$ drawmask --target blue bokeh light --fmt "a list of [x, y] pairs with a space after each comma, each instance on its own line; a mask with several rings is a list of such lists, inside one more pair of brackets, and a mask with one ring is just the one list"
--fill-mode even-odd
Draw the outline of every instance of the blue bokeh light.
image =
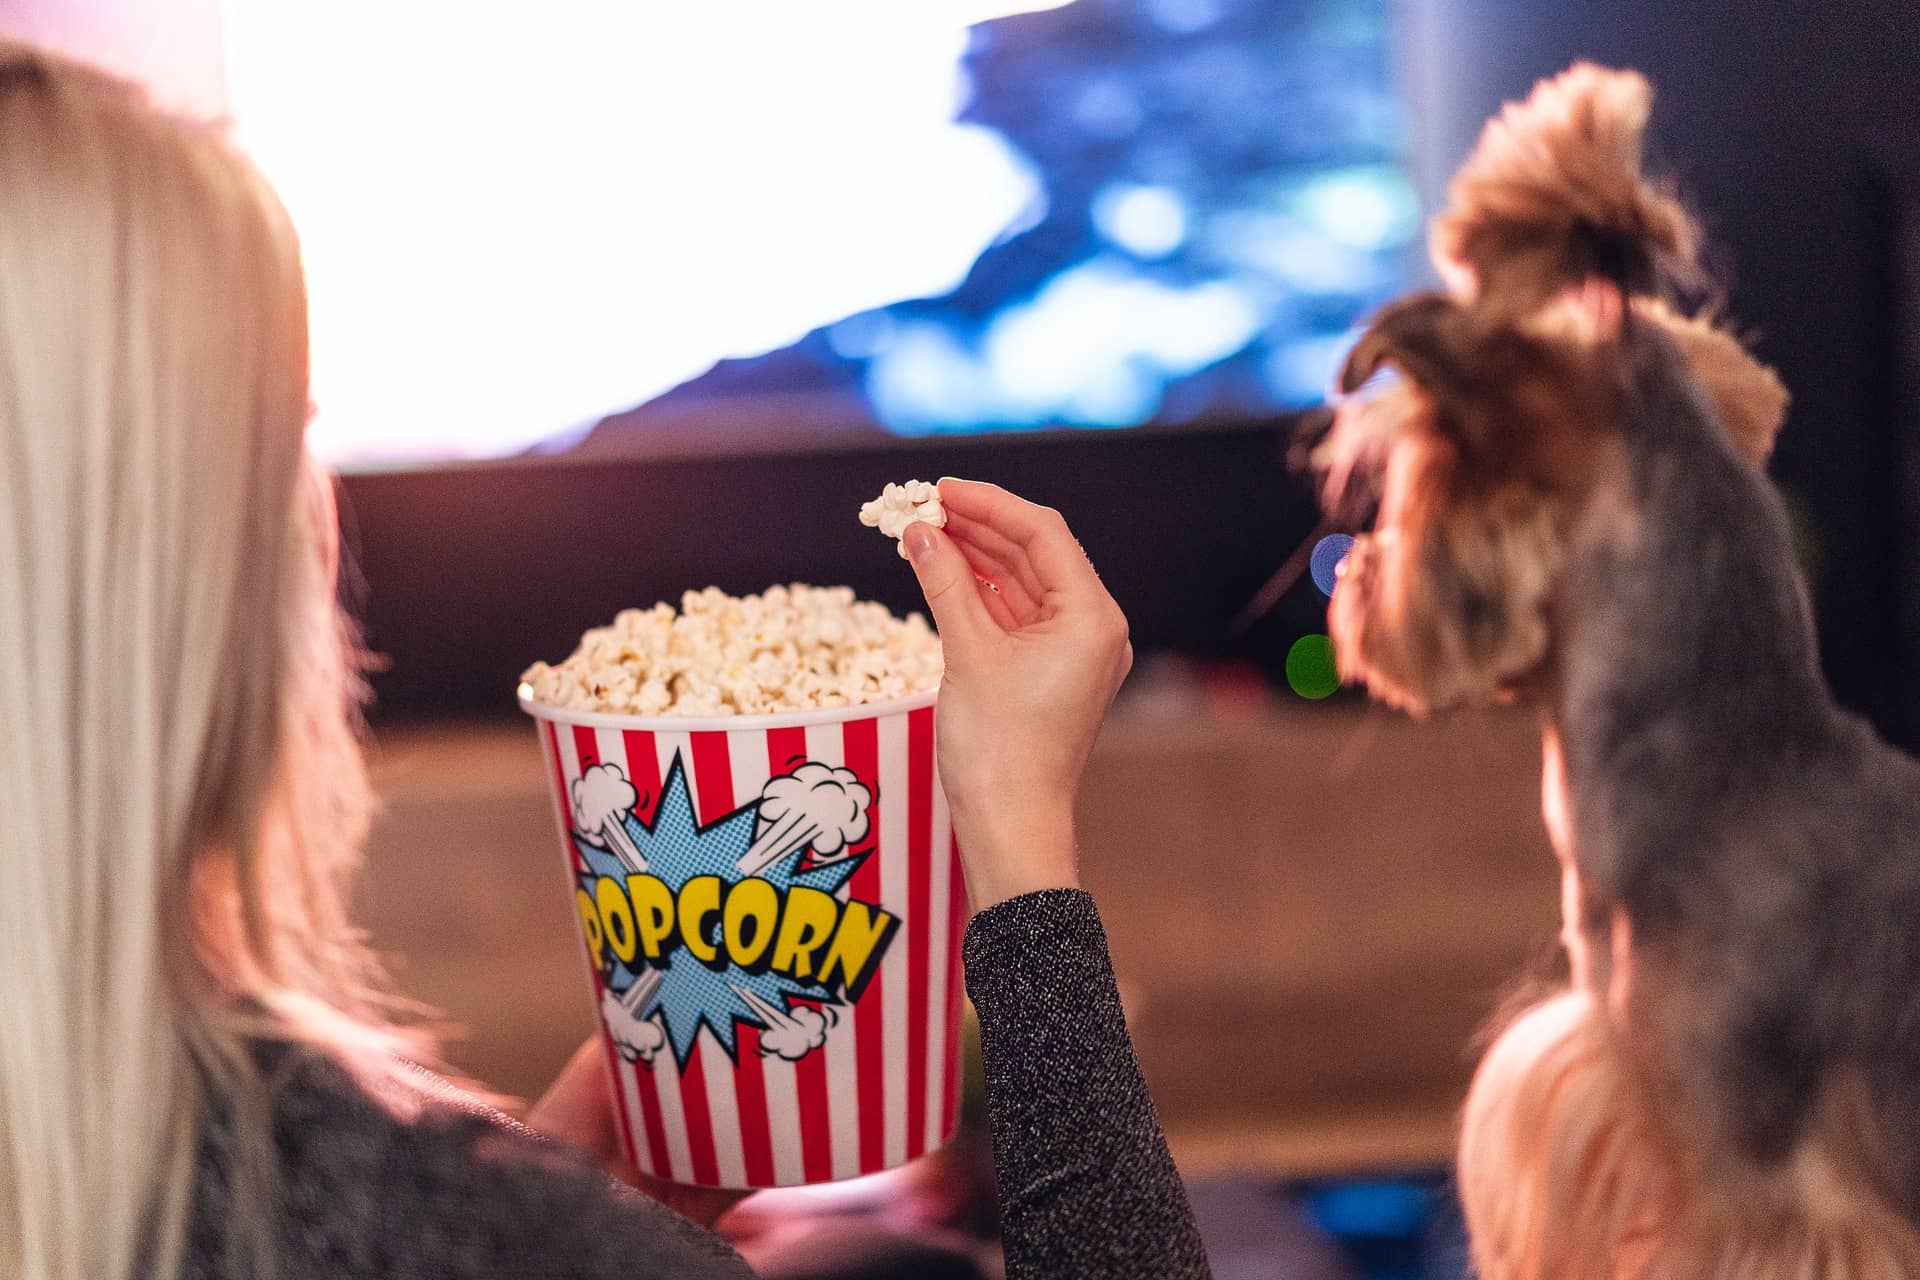
[[1141, 259], [1162, 259], [1179, 247], [1186, 238], [1188, 215], [1185, 203], [1177, 192], [1165, 186], [1114, 184], [1105, 188], [1095, 196], [1091, 210], [1094, 225], [1105, 239]]
[[1146, 9], [1153, 21], [1163, 29], [1173, 34], [1186, 35], [1196, 34], [1220, 21], [1225, 15], [1225, 4], [1220, 0], [1147, 0]]
[[1332, 533], [1321, 538], [1312, 551], [1310, 561], [1310, 573], [1315, 584], [1324, 595], [1331, 597], [1335, 589], [1340, 566], [1356, 541], [1352, 536], [1342, 533]]
[[1419, 200], [1406, 176], [1390, 166], [1368, 165], [1341, 169], [1319, 176], [1306, 187], [1301, 196], [1302, 211], [1309, 222], [1333, 241], [1361, 250], [1375, 250], [1407, 244], [1418, 232], [1421, 220]]
[[1325, 1187], [1310, 1196], [1307, 1202], [1313, 1218], [1327, 1233], [1340, 1237], [1379, 1238], [1402, 1238], [1416, 1235], [1426, 1228], [1434, 1213], [1434, 1192], [1418, 1185], [1384, 1180], [1371, 1182], [1363, 1181]]

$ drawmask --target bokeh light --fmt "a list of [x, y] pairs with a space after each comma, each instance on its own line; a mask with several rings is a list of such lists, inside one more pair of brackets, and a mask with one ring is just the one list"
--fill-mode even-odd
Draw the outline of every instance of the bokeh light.
[[1225, 7], [1221, 0], [1148, 0], [1146, 8], [1152, 19], [1164, 29], [1172, 34], [1189, 35], [1202, 31], [1220, 21], [1225, 15]]
[[1165, 186], [1114, 184], [1102, 189], [1094, 198], [1091, 210], [1094, 226], [1109, 242], [1144, 260], [1163, 258], [1181, 245], [1187, 234], [1188, 211], [1179, 193]]
[[1285, 662], [1285, 673], [1289, 685], [1298, 696], [1311, 700], [1323, 699], [1337, 691], [1340, 682], [1335, 663], [1331, 639], [1323, 634], [1310, 634], [1301, 637], [1290, 647]]
[[1300, 197], [1306, 219], [1334, 242], [1365, 250], [1406, 244], [1419, 231], [1421, 211], [1418, 196], [1406, 176], [1388, 165], [1362, 165], [1328, 174], [1311, 183]]
[[1325, 535], [1316, 545], [1310, 557], [1310, 573], [1315, 584], [1324, 595], [1331, 597], [1336, 586], [1339, 567], [1353, 546], [1354, 537], [1341, 533]]

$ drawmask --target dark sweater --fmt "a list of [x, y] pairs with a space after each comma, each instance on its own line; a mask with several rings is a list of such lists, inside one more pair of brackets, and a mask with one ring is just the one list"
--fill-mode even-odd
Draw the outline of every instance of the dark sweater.
[[[363, 1277], [391, 1280], [504, 1280], [527, 1276], [581, 1280], [717, 1280], [751, 1276], [744, 1262], [717, 1236], [613, 1181], [581, 1157], [481, 1108], [440, 1102], [406, 1123], [359, 1090], [340, 1068], [316, 1054], [293, 1061], [274, 1116], [280, 1177], [280, 1280]], [[1136, 1065], [1093, 900], [1082, 892], [1056, 891], [1016, 898], [977, 915], [964, 938], [968, 988], [980, 1015], [1009, 1277], [1206, 1277], [1209, 1273], [1191, 1212]], [[238, 1280], [251, 1270], [224, 1250], [231, 1197], [231, 1132], [216, 1122], [206, 1141], [184, 1275], [190, 1280]]]
[[967, 989], [979, 1015], [1008, 1280], [1050, 1277], [1187, 1279], [1211, 1276], [1193, 1214], [1134, 1055], [1098, 914], [1090, 894], [1058, 889], [1010, 899], [975, 916], [964, 939]]

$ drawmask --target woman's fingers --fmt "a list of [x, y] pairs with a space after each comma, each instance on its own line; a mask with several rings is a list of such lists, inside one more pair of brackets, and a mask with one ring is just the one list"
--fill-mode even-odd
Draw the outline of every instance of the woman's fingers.
[[619, 1149], [613, 1121], [613, 1104], [603, 1060], [604, 1051], [596, 1034], [580, 1046], [543, 1097], [533, 1106], [526, 1118], [527, 1126], [583, 1149], [603, 1162], [619, 1158]]
[[1091, 591], [1106, 595], [1089, 561], [1058, 511], [1022, 500], [996, 485], [946, 478], [939, 482], [940, 499], [949, 512], [991, 528], [1020, 548], [1033, 568], [1042, 591], [1064, 591], [1079, 599]]
[[614, 1176], [710, 1229], [723, 1213], [751, 1193], [679, 1186], [648, 1176], [623, 1161], [615, 1128], [614, 1103], [604, 1063], [604, 1047], [596, 1034], [577, 1050], [546, 1094], [531, 1109], [525, 1121], [529, 1127], [579, 1148], [596, 1158]]
[[988, 575], [982, 576], [982, 572], [976, 565], [977, 588], [991, 618], [1002, 630], [1011, 632], [1019, 629], [1027, 624], [1026, 620], [1015, 612], [998, 586]]
[[[1014, 627], [1025, 627], [1042, 617], [1042, 598], [1026, 585], [1031, 573], [1023, 574], [997, 557], [984, 551], [966, 535], [955, 536], [949, 527], [949, 534], [981, 581], [990, 609], [998, 606], [1006, 611]], [[1002, 620], [997, 612], [996, 621]]]
[[1024, 550], [1005, 535], [978, 521], [950, 512], [947, 517], [946, 532], [960, 545], [962, 550], [977, 567], [984, 563], [993, 565], [1006, 576], [1015, 578], [1026, 594], [1036, 605], [1044, 598], [1045, 592]]
[[922, 521], [908, 524], [902, 540], [944, 645], [966, 644], [1006, 630], [989, 611], [972, 565], [950, 537]]
[[1034, 600], [1016, 578], [1004, 569], [988, 563], [976, 567], [976, 572], [980, 572], [992, 598], [999, 601], [1007, 611], [1014, 630], [1030, 626], [1044, 616], [1040, 602]]

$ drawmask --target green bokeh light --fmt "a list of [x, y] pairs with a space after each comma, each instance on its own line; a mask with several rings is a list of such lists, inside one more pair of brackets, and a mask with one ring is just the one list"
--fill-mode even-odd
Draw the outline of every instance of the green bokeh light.
[[1301, 637], [1290, 647], [1285, 662], [1285, 672], [1288, 683], [1295, 693], [1304, 698], [1314, 700], [1322, 699], [1337, 691], [1340, 682], [1335, 663], [1332, 643], [1328, 635], [1310, 634]]

